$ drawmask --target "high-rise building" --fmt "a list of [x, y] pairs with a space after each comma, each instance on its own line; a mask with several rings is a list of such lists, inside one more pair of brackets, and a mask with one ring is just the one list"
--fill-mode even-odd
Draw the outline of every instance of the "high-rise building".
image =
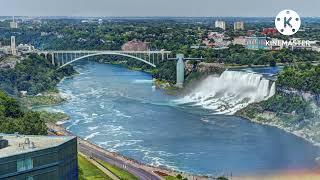
[[18, 24], [19, 23], [15, 22], [15, 18], [13, 16], [13, 20], [14, 21], [10, 22], [10, 28], [14, 29], [17, 28], [18, 28]]
[[244, 30], [244, 22], [240, 21], [236, 22], [234, 24], [234, 30]]
[[53, 179], [51, 180], [59, 179], [78, 180], [77, 148], [77, 141], [76, 137], [66, 136], [32, 136], [16, 135], [0, 134], [0, 179], [13, 179], [34, 180]]
[[216, 28], [220, 28], [224, 30], [226, 30], [226, 25], [225, 21], [217, 21], [219, 20], [215, 21], [215, 26]]
[[11, 54], [15, 56], [16, 55], [17, 55], [16, 45], [15, 36], [11, 36]]

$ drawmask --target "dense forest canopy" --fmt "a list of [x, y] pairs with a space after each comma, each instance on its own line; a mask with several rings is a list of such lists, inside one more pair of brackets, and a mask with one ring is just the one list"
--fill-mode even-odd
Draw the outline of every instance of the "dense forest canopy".
[[11, 69], [0, 69], [0, 88], [6, 92], [12, 95], [17, 95], [19, 91], [27, 91], [29, 95], [35, 95], [42, 92], [47, 90], [54, 89], [56, 85], [63, 77], [71, 75], [75, 72], [72, 66], [67, 66], [63, 68], [58, 70], [56, 66], [52, 65], [49, 61], [40, 56], [36, 55], [30, 55], [29, 57], [17, 64], [15, 68]]
[[37, 112], [28, 111], [26, 112], [22, 111], [20, 106], [17, 100], [11, 97], [10, 97], [3, 92], [0, 92], [0, 132], [3, 133], [9, 133], [11, 134], [16, 133], [30, 135], [46, 135], [47, 133], [47, 129], [44, 121], [40, 118], [40, 114]]
[[300, 90], [301, 91], [312, 92], [318, 94], [320, 93], [320, 65], [315, 66], [310, 63], [306, 63], [302, 64], [297, 64], [289, 66], [286, 66], [283, 71], [278, 77], [277, 85], [284, 88]]
[[0, 91], [0, 132], [5, 133], [15, 133], [31, 135], [47, 135], [47, 129], [45, 124], [45, 120], [41, 117], [40, 112], [35, 112], [23, 109], [15, 97], [19, 91], [28, 91], [28, 95], [32, 95], [49, 90], [54, 89], [59, 82], [63, 77], [72, 75], [76, 72], [71, 65], [61, 69], [58, 69], [47, 60], [40, 56], [33, 54], [23, 60], [12, 69], [0, 69], [0, 88], [5, 91]]

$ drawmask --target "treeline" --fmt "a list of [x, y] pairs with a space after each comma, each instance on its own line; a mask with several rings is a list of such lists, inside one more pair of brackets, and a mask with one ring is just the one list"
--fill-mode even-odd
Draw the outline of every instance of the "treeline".
[[287, 114], [293, 113], [305, 118], [311, 117], [313, 114], [310, 107], [310, 103], [305, 101], [302, 97], [289, 92], [289, 93], [284, 92], [284, 90], [297, 90], [319, 94], [320, 92], [320, 65], [315, 66], [310, 63], [300, 63], [295, 65], [286, 66], [283, 70], [279, 75], [276, 83], [278, 88], [276, 95], [267, 100], [259, 103], [263, 110]]
[[145, 63], [135, 59], [122, 57], [116, 56], [110, 56], [106, 57], [97, 58], [94, 60], [101, 62], [113, 63], [120, 64], [130, 69], [139, 70], [141, 70], [149, 73], [155, 78], [159, 79], [164, 80], [173, 84], [176, 82], [176, 61], [172, 60], [168, 61], [163, 61], [156, 64], [157, 67], [155, 68]]
[[[292, 51], [288, 49], [284, 49], [279, 51], [252, 50], [248, 50], [239, 45], [230, 45], [229, 49], [215, 50], [211, 48], [205, 48], [193, 49], [191, 46], [202, 44], [202, 40], [207, 37], [208, 33], [212, 31], [219, 31], [210, 24], [196, 24], [192, 21], [185, 23], [177, 21], [167, 20], [126, 21], [114, 22], [107, 22], [101, 25], [94, 23], [82, 23], [77, 20], [48, 20], [46, 24], [35, 26], [31, 30], [28, 26], [21, 25], [21, 28], [14, 30], [17, 35], [17, 42], [26, 43], [30, 43], [34, 45], [39, 49], [76, 50], [120, 50], [122, 45], [127, 42], [134, 39], [147, 42], [151, 50], [157, 50], [164, 49], [173, 51], [173, 54], [182, 53], [187, 57], [204, 57], [207, 62], [219, 62], [228, 64], [245, 65], [274, 65], [277, 63], [284, 63], [303, 62], [320, 60], [320, 53], [306, 50], [296, 50]], [[4, 29], [0, 29], [0, 40], [6, 44], [10, 43], [10, 37], [12, 34], [12, 30]], [[250, 24], [250, 28], [259, 31], [264, 27], [265, 23]], [[245, 31], [243, 34], [233, 34], [240, 33], [229, 30], [226, 32], [231, 38], [238, 35], [245, 35]], [[313, 33], [320, 34], [316, 29]]]
[[7, 133], [11, 134], [16, 133], [28, 135], [46, 135], [47, 133], [47, 129], [44, 120], [40, 118], [40, 114], [38, 112], [34, 112], [30, 111], [24, 112], [20, 106], [17, 100], [13, 98], [8, 96], [3, 92], [0, 91], [0, 132], [3, 133]]
[[163, 61], [158, 63], [156, 68], [154, 68], [151, 66], [143, 62], [136, 60], [132, 59], [128, 59], [125, 64], [125, 65], [129, 67], [129, 68], [140, 69], [147, 72], [151, 73], [153, 77], [154, 78], [162, 80], [164, 80], [173, 84], [177, 83], [176, 82], [176, 61], [173, 60], [169, 61]]
[[278, 93], [266, 101], [261, 102], [261, 106], [264, 110], [273, 112], [289, 114], [293, 114], [292, 113], [300, 115], [304, 117], [308, 117], [312, 116], [312, 113], [308, 102], [304, 101], [301, 96], [285, 94]]
[[216, 62], [228, 64], [243, 65], [269, 65], [273, 66], [279, 63], [286, 63], [303, 62], [320, 61], [320, 53], [306, 50], [295, 50], [293, 51], [289, 49], [283, 49], [278, 51], [258, 50], [249, 50], [244, 47], [240, 45], [230, 45], [228, 49], [215, 50], [213, 49], [190, 49], [186, 47], [178, 51], [179, 52], [191, 57], [204, 57], [206, 62]]
[[57, 69], [57, 67], [53, 65], [47, 60], [40, 56], [36, 55], [31, 55], [26, 59], [17, 64], [15, 68], [11, 69], [0, 69], [0, 88], [9, 94], [13, 95], [17, 95], [21, 91], [27, 91], [28, 95], [35, 95], [44, 91], [50, 90], [55, 88], [57, 84], [63, 77], [73, 75], [75, 71], [72, 66], [67, 66], [61, 69]]
[[283, 88], [290, 89], [294, 89], [302, 91], [315, 93], [318, 94], [320, 93], [320, 65], [315, 66], [310, 63], [304, 63], [302, 64], [297, 64], [289, 66], [286, 66], [279, 76], [278, 75], [277, 85]]

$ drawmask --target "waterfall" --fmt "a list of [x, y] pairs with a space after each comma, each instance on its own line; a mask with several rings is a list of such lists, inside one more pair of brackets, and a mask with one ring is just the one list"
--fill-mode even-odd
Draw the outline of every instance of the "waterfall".
[[232, 115], [237, 111], [245, 107], [251, 103], [258, 102], [265, 100], [271, 97], [275, 94], [275, 82], [270, 81], [266, 79], [260, 74], [244, 72], [236, 71], [225, 71], [219, 77], [215, 76], [210, 76], [205, 79], [190, 93], [177, 101], [180, 104], [185, 104], [197, 106], [201, 106], [204, 108], [213, 110], [217, 114], [225, 114]]

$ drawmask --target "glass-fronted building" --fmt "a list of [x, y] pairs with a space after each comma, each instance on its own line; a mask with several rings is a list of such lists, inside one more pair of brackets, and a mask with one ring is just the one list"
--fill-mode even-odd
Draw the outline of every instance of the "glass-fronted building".
[[250, 37], [246, 37], [246, 49], [255, 50], [264, 49], [268, 49], [267, 42], [267, 37], [262, 37], [252, 36]]
[[0, 147], [0, 179], [29, 180], [54, 180], [67, 179], [74, 180], [78, 179], [77, 149], [77, 141], [76, 137], [66, 136], [32, 136], [12, 135], [0, 134], [0, 141], [6, 141], [8, 145]]

